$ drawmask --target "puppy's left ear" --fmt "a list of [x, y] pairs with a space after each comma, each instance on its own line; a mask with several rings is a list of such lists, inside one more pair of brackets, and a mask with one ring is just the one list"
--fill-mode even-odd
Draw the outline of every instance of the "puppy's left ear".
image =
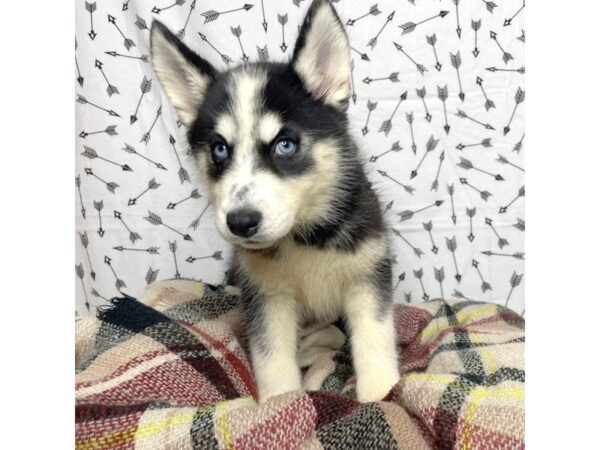
[[314, 0], [308, 11], [300, 31], [295, 47], [291, 63], [293, 68], [301, 79], [306, 90], [316, 99], [342, 110], [346, 110], [351, 92], [350, 77], [350, 49], [348, 39], [342, 24], [335, 10], [328, 0]]

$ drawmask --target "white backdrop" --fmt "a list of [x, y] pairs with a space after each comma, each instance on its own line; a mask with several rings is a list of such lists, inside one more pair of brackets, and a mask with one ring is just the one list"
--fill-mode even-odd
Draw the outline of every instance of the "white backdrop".
[[[380, 191], [389, 224], [393, 227], [395, 299], [402, 303], [451, 296], [506, 304], [521, 314], [524, 310], [523, 281], [524, 257], [524, 48], [525, 42], [523, 0], [488, 1], [484, 0], [381, 0], [377, 2], [341, 0], [333, 3], [346, 26], [353, 49], [353, 98], [349, 112], [354, 136], [362, 147], [370, 178]], [[195, 278], [217, 284], [223, 281], [228, 247], [215, 230], [212, 211], [185, 142], [185, 132], [160, 87], [149, 62], [149, 26], [155, 17], [183, 36], [185, 43], [219, 68], [257, 59], [288, 60], [309, 0], [261, 1], [174, 0], [76, 1], [76, 235], [76, 309], [81, 314], [95, 313], [95, 308], [121, 292], [137, 296], [149, 281], [177, 276]]]

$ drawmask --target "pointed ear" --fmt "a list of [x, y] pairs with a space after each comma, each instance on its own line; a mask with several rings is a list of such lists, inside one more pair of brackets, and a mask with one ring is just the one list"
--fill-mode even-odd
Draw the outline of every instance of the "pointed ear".
[[177, 112], [180, 119], [186, 126], [190, 126], [196, 118], [197, 112], [209, 85], [216, 77], [217, 71], [207, 62], [187, 47], [161, 23], [155, 20], [152, 25], [150, 41], [151, 53], [151, 59], [154, 70], [164, 90]]
[[351, 92], [350, 77], [350, 49], [348, 39], [342, 24], [335, 10], [328, 0], [314, 0], [307, 13], [295, 46], [292, 62], [292, 66], [301, 79], [306, 89], [313, 97], [339, 109], [346, 109]]

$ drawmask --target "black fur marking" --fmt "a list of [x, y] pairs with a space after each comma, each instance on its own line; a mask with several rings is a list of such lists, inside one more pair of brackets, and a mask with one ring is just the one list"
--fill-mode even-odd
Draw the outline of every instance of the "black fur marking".
[[392, 265], [389, 257], [384, 257], [374, 267], [371, 277], [371, 281], [377, 292], [378, 307], [379, 319], [382, 319], [390, 309], [392, 302]]

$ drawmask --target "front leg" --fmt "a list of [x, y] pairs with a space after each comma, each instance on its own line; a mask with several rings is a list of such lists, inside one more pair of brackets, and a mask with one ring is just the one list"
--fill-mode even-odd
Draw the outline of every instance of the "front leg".
[[357, 397], [360, 402], [380, 401], [400, 379], [398, 365], [392, 309], [389, 300], [383, 299], [381, 291], [368, 283], [361, 283], [352, 287], [348, 292], [345, 299], [345, 311], [349, 327], [351, 348], [354, 366], [357, 378]]
[[246, 330], [248, 337], [253, 369], [258, 391], [258, 399], [261, 403], [272, 397], [291, 391], [302, 389], [300, 369], [296, 359], [297, 349], [297, 331], [298, 321], [295, 301], [290, 297], [280, 295], [270, 296], [255, 292], [253, 295], [244, 295], [245, 307]]

